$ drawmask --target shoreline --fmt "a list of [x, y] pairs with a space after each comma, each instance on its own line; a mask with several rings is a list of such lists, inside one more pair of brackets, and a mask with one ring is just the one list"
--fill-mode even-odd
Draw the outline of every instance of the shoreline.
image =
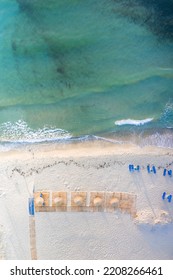
[[[7, 152], [12, 150], [25, 149], [37, 149], [38, 147], [59, 146], [65, 146], [85, 145], [91, 146], [96, 144], [101, 145], [107, 144], [111, 144], [119, 146], [135, 146], [143, 148], [152, 147], [164, 148], [173, 149], [173, 137], [172, 128], [160, 128], [160, 130], [151, 129], [141, 130], [141, 127], [137, 127], [133, 130], [129, 130], [106, 132], [99, 133], [98, 135], [91, 134], [89, 135], [74, 136], [70, 134], [69, 136], [60, 138], [56, 137], [47, 138], [46, 135], [42, 138], [36, 138], [31, 135], [26, 135], [26, 140], [23, 134], [20, 139], [10, 138], [5, 139], [1, 139], [0, 144], [0, 153]], [[51, 136], [52, 131], [50, 131]]]
[[106, 141], [95, 140], [93, 141], [66, 143], [49, 143], [35, 144], [23, 146], [12, 149], [8, 151], [0, 151], [0, 161], [7, 160], [12, 161], [16, 158], [17, 159], [22, 159], [45, 158], [49, 156], [54, 157], [68, 157], [73, 156], [77, 157], [86, 156], [92, 156], [115, 155], [119, 155], [123, 154], [132, 155], [168, 155], [173, 156], [173, 148], [166, 147], [150, 146], [141, 147], [135, 144], [119, 144]]

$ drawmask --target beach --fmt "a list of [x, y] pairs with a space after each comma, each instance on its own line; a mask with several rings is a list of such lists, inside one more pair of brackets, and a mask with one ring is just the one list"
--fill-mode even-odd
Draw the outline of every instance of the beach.
[[0, 21], [0, 259], [5, 260], [65, 260], [70, 259], [88, 260], [173, 259], [173, 204], [172, 200], [173, 140], [173, 69], [172, 64], [173, 42], [172, 22], [173, 14], [173, 2], [169, 0], [164, 1], [94, 0], [82, 1], [63, 0], [51, 1], [1, 0], [0, 5], [1, 16]]
[[[22, 260], [31, 259], [30, 236], [28, 204], [28, 198], [33, 196], [33, 192], [46, 191], [63, 191], [68, 193], [75, 192], [116, 192], [130, 193], [136, 196], [136, 212], [135, 216], [118, 210], [111, 213], [105, 211], [99, 212], [75, 212], [71, 211], [63, 212], [35, 212], [35, 231], [37, 259], [58, 259], [173, 259], [173, 253], [172, 237], [173, 231], [173, 202], [169, 203], [167, 198], [162, 199], [163, 191], [168, 195], [172, 194], [172, 187], [173, 179], [170, 175], [163, 176], [164, 168], [171, 171], [173, 163], [173, 149], [148, 146], [143, 148], [133, 145], [123, 145], [100, 141], [89, 141], [81, 143], [28, 145], [21, 148], [0, 153], [0, 176], [1, 180], [0, 189], [0, 259], [13, 260]], [[129, 164], [140, 165], [140, 171], [129, 172]], [[156, 166], [156, 174], [147, 172], [147, 164]]]

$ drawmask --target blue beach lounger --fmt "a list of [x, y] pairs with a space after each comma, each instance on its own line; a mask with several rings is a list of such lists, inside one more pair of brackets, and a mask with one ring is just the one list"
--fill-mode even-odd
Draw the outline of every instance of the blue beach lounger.
[[152, 168], [152, 169], [154, 173], [155, 175], [156, 173], [156, 169], [154, 165]]
[[172, 195], [169, 195], [167, 198], [169, 203], [170, 203], [172, 199]]
[[129, 170], [131, 173], [133, 165], [130, 164], [129, 166]]
[[150, 172], [150, 167], [151, 166], [147, 165], [147, 170], [149, 174]]
[[147, 164], [147, 169], [148, 173], [152, 173], [152, 171], [155, 175], [156, 173], [156, 167], [153, 165], [151, 169], [149, 164], [148, 166]]
[[138, 164], [135, 170], [140, 171], [140, 166]]
[[129, 167], [129, 171], [132, 172], [136, 170], [134, 166], [135, 165], [130, 164]]
[[162, 197], [163, 201], [164, 200], [166, 196], [166, 192], [163, 192]]
[[172, 170], [168, 170], [168, 174], [171, 178], [172, 176]]
[[131, 164], [129, 166], [129, 171], [131, 172], [136, 171], [140, 171], [140, 166], [139, 165], [135, 166]]
[[163, 174], [163, 176], [166, 176], [166, 169], [164, 169]]
[[29, 210], [29, 215], [34, 216], [34, 198], [29, 198], [28, 202]]

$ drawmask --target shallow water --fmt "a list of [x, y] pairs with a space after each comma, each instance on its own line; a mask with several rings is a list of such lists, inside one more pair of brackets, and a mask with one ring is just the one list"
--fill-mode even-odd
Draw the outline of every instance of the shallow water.
[[[171, 19], [173, 14], [173, 1], [164, 1], [121, 0], [90, 0], [86, 1], [78, 0], [0, 0], [0, 134], [1, 144], [5, 141], [36, 141], [66, 139], [88, 135], [94, 135], [108, 137], [117, 140], [125, 139], [137, 143], [169, 146], [173, 147], [172, 129], [173, 125], [173, 24]], [[142, 138], [141, 134], [147, 136]]]

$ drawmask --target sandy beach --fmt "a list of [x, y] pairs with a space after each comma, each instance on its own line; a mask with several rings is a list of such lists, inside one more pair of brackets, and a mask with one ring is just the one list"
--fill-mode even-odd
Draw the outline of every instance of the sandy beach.
[[[141, 148], [134, 145], [119, 145], [98, 141], [70, 144], [45, 144], [25, 147], [1, 153], [0, 158], [0, 244], [0, 259], [13, 259], [20, 260], [31, 259], [29, 227], [28, 198], [32, 196], [34, 191], [46, 190], [70, 192], [74, 191], [99, 192], [126, 192], [136, 195], [136, 217], [117, 211], [112, 213], [102, 212], [35, 212], [36, 251], [38, 259], [87, 259], [173, 259], [173, 245], [172, 241], [173, 231], [173, 202], [169, 203], [167, 199], [162, 200], [163, 191], [168, 195], [173, 194], [173, 178], [167, 175], [163, 176], [164, 167], [169, 170], [173, 168], [173, 149], [153, 147], [145, 147]], [[129, 172], [128, 164], [140, 165], [140, 172]], [[148, 164], [156, 166], [157, 174], [148, 174], [147, 169]]]

